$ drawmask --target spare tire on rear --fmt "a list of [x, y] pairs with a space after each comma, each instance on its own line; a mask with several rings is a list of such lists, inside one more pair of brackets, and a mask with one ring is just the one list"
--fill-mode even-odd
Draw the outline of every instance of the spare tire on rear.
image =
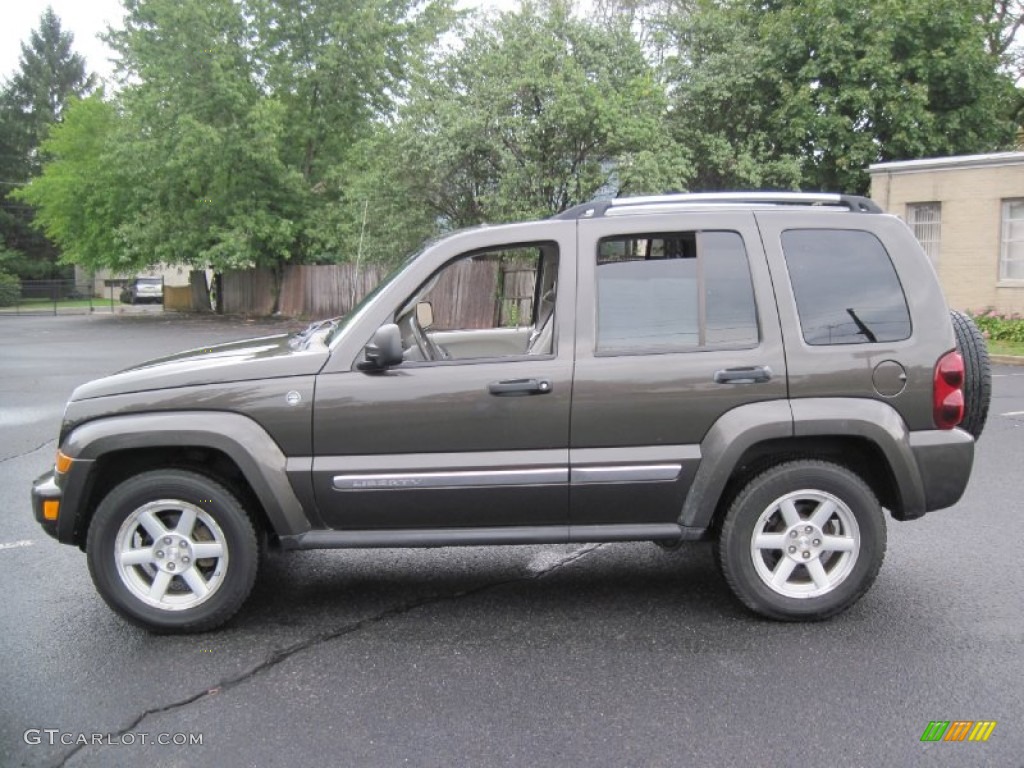
[[991, 374], [989, 357], [985, 340], [977, 326], [967, 314], [952, 309], [950, 315], [956, 339], [957, 350], [963, 358], [965, 370], [964, 392], [965, 410], [964, 418], [959, 426], [978, 439], [985, 426], [991, 398]]

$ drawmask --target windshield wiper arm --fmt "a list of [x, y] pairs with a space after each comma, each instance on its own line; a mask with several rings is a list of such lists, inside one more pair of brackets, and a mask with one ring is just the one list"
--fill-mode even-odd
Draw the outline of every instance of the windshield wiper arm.
[[847, 308], [846, 311], [850, 316], [861, 334], [865, 336], [870, 342], [877, 343], [877, 337], [860, 319], [853, 308]]

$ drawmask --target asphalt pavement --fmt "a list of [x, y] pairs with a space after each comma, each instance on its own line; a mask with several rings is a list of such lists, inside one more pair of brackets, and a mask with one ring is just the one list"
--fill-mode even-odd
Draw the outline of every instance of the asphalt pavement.
[[[1024, 766], [1024, 578], [1021, 517], [1024, 494], [1024, 367], [996, 366], [990, 423], [978, 447], [974, 477], [961, 504], [911, 523], [890, 522], [888, 556], [874, 588], [852, 610], [824, 624], [778, 624], [754, 618], [735, 601], [717, 575], [706, 543], [667, 552], [647, 543], [421, 550], [309, 552], [270, 556], [250, 602], [224, 630], [195, 636], [161, 638], [128, 625], [108, 610], [91, 585], [83, 553], [50, 540], [31, 519], [30, 482], [51, 465], [63, 404], [77, 383], [174, 350], [273, 332], [281, 326], [149, 314], [141, 317], [0, 317], [0, 578], [5, 586], [0, 627], [0, 766], [577, 766]], [[921, 742], [929, 721], [996, 721], [986, 742]]]

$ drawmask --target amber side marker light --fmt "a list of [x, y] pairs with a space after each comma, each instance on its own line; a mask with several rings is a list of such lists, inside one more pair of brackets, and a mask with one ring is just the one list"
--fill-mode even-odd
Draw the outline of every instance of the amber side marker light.
[[45, 520], [52, 521], [56, 521], [58, 518], [60, 501], [56, 500], [45, 500], [43, 503], [43, 516]]
[[55, 465], [57, 472], [62, 474], [67, 472], [71, 467], [73, 460], [72, 458], [64, 454], [58, 449], [56, 456], [56, 460]]

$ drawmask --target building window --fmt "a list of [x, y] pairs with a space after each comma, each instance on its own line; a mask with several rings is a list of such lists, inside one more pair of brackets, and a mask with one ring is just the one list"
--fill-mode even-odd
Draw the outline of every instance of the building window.
[[940, 249], [941, 219], [941, 203], [937, 202], [917, 203], [907, 205], [907, 215], [909, 224], [922, 247], [933, 263], [938, 264]]
[[1024, 280], [1024, 199], [1003, 200], [1002, 213], [1002, 225], [1001, 248], [999, 276], [1000, 280]]

